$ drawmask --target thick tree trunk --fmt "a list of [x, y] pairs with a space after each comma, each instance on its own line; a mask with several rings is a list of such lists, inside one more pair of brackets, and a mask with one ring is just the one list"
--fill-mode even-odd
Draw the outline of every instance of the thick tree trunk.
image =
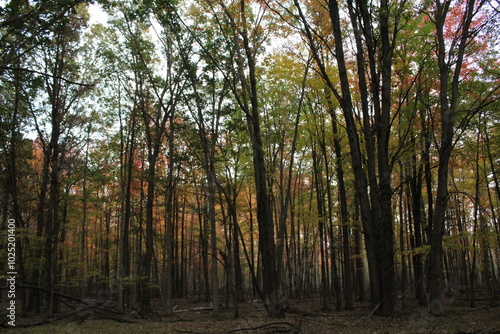
[[[473, 17], [477, 10], [475, 6], [475, 0], [468, 0], [465, 5], [462, 20], [461, 34], [456, 37], [457, 48], [447, 52], [446, 45], [444, 27], [451, 3], [437, 0], [434, 22], [436, 27], [437, 47], [437, 59], [439, 71], [439, 96], [441, 120], [441, 133], [440, 146], [438, 150], [439, 156], [439, 162], [436, 199], [432, 224], [430, 262], [430, 312], [435, 315], [444, 314], [444, 307], [442, 298], [443, 286], [442, 274], [443, 266], [443, 237], [445, 230], [445, 218], [448, 201], [448, 177], [449, 163], [453, 147], [454, 126], [458, 100], [458, 90], [460, 82], [460, 75], [466, 47], [470, 37], [469, 28]], [[456, 58], [453, 73], [448, 62], [449, 53], [455, 54]], [[450, 82], [450, 73], [454, 74]]]
[[[393, 314], [395, 306], [394, 281], [394, 255], [393, 246], [394, 236], [392, 220], [392, 193], [390, 180], [391, 168], [388, 151], [388, 143], [390, 131], [390, 92], [392, 47], [389, 43], [388, 36], [382, 36], [381, 64], [382, 70], [382, 83], [381, 94], [377, 87], [378, 79], [377, 65], [375, 61], [375, 49], [368, 44], [367, 48], [369, 53], [375, 111], [375, 133], [378, 138], [377, 147], [372, 146], [372, 128], [368, 113], [368, 103], [367, 86], [365, 78], [364, 60], [359, 58], [364, 52], [357, 29], [357, 20], [352, 11], [350, 15], [355, 32], [358, 50], [358, 67], [360, 91], [363, 95], [362, 101], [365, 141], [368, 153], [366, 172], [355, 120], [343, 47], [343, 42], [338, 4], [335, 0], [329, 1], [330, 15], [335, 38], [335, 49], [340, 78], [341, 94], [338, 93], [326, 75], [327, 83], [341, 105], [346, 123], [346, 129], [351, 150], [351, 161], [355, 178], [355, 188], [359, 200], [369, 267], [372, 302], [377, 308], [377, 313], [386, 314]], [[380, 24], [383, 29], [383, 35], [388, 35], [387, 26], [387, 6], [383, 1], [380, 11]], [[370, 19], [366, 12], [360, 11], [361, 18], [364, 22]], [[371, 36], [367, 35], [365, 40], [371, 44]]]
[[60, 223], [60, 213], [59, 209], [60, 199], [60, 168], [62, 152], [61, 151], [60, 139], [62, 131], [62, 124], [64, 116], [65, 108], [70, 108], [64, 104], [62, 94], [62, 77], [64, 72], [66, 52], [66, 46], [64, 41], [59, 35], [57, 49], [55, 53], [55, 58], [53, 66], [53, 72], [55, 76], [51, 81], [47, 79], [46, 83], [51, 107], [51, 137], [45, 154], [47, 154], [49, 163], [48, 182], [49, 201], [45, 218], [45, 244], [44, 255], [45, 259], [44, 268], [45, 285], [49, 292], [47, 299], [48, 310], [49, 314], [58, 312], [58, 306], [57, 297], [53, 294], [57, 283], [57, 246]]
[[259, 125], [254, 123], [252, 139], [254, 167], [254, 173], [256, 189], [257, 209], [257, 221], [259, 229], [259, 249], [262, 260], [263, 291], [268, 300], [268, 316], [272, 318], [279, 318], [284, 317], [284, 312], [282, 302], [282, 296], [279, 287], [279, 276], [276, 269], [276, 256], [274, 240], [274, 229], [270, 204], [267, 189], [266, 171]]
[[[165, 209], [166, 213], [165, 226], [165, 246], [163, 254], [162, 276], [163, 304], [164, 311], [169, 315], [173, 312], [172, 294], [173, 292], [173, 268], [174, 238], [173, 236], [174, 232], [173, 211], [174, 189], [173, 174], [174, 168], [173, 164], [169, 164], [167, 175], [167, 186], [165, 198]], [[171, 129], [168, 136], [169, 144], [169, 156], [172, 157], [174, 148], [173, 137], [173, 129]]]

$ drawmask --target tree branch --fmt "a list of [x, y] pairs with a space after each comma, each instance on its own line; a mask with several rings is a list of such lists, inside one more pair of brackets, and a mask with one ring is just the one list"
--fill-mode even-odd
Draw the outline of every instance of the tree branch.
[[16, 67], [12, 67], [0, 65], [0, 69], [3, 70], [19, 71], [31, 73], [53, 78], [60, 79], [66, 82], [67, 83], [89, 88], [93, 88], [95, 87], [95, 83], [90, 84], [73, 81], [69, 79], [59, 76], [39, 71], [26, 68]]

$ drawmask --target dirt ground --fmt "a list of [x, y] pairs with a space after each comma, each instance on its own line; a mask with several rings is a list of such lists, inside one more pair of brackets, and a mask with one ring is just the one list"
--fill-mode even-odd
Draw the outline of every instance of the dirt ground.
[[[320, 334], [345, 333], [468, 333], [500, 334], [500, 307], [493, 307], [486, 303], [477, 303], [475, 308], [466, 307], [466, 302], [455, 301], [453, 305], [447, 305], [445, 315], [437, 317], [429, 315], [425, 308], [414, 306], [409, 302], [397, 316], [383, 317], [372, 315], [372, 308], [367, 304], [356, 303], [354, 311], [338, 311], [325, 312], [320, 310], [319, 299], [313, 299], [306, 302], [289, 300], [286, 319], [267, 319], [261, 302], [246, 302], [238, 304], [239, 318], [234, 318], [233, 310], [222, 307], [220, 315], [214, 317], [207, 303], [190, 303], [185, 300], [176, 300], [176, 311], [173, 316], [165, 316], [160, 310], [146, 316], [136, 311], [125, 313], [118, 312], [115, 305], [106, 303], [70, 308], [50, 319], [37, 317], [16, 319], [16, 328], [7, 330], [12, 333], [82, 334], [93, 333], [139, 334], [172, 333], [210, 334], [233, 333], [287, 333]], [[26, 325], [47, 322], [46, 324], [21, 328]], [[6, 332], [7, 323], [4, 323], [0, 332]]]

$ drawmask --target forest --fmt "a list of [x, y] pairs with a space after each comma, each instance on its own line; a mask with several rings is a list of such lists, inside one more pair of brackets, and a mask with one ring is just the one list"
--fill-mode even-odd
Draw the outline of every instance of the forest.
[[[249, 303], [268, 321], [311, 313], [295, 309], [299, 304], [326, 314], [357, 312], [386, 319], [417, 309], [422, 318], [452, 314], [457, 302], [472, 311], [481, 306], [496, 314], [500, 293], [500, 5], [498, 0], [223, 0], [8, 0], [0, 2], [0, 274], [2, 327], [12, 327], [33, 319], [57, 319], [91, 310], [114, 315], [133, 314], [144, 320], [184, 319], [178, 305], [219, 317], [244, 318]], [[298, 322], [288, 332], [301, 333]]]

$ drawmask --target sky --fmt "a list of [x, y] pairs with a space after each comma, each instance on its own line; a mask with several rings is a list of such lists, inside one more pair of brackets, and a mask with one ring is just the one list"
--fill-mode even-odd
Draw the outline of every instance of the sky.
[[103, 10], [100, 4], [90, 4], [88, 10], [90, 15], [90, 19], [89, 24], [91, 25], [99, 23], [103, 23], [102, 24], [106, 23], [108, 16]]

